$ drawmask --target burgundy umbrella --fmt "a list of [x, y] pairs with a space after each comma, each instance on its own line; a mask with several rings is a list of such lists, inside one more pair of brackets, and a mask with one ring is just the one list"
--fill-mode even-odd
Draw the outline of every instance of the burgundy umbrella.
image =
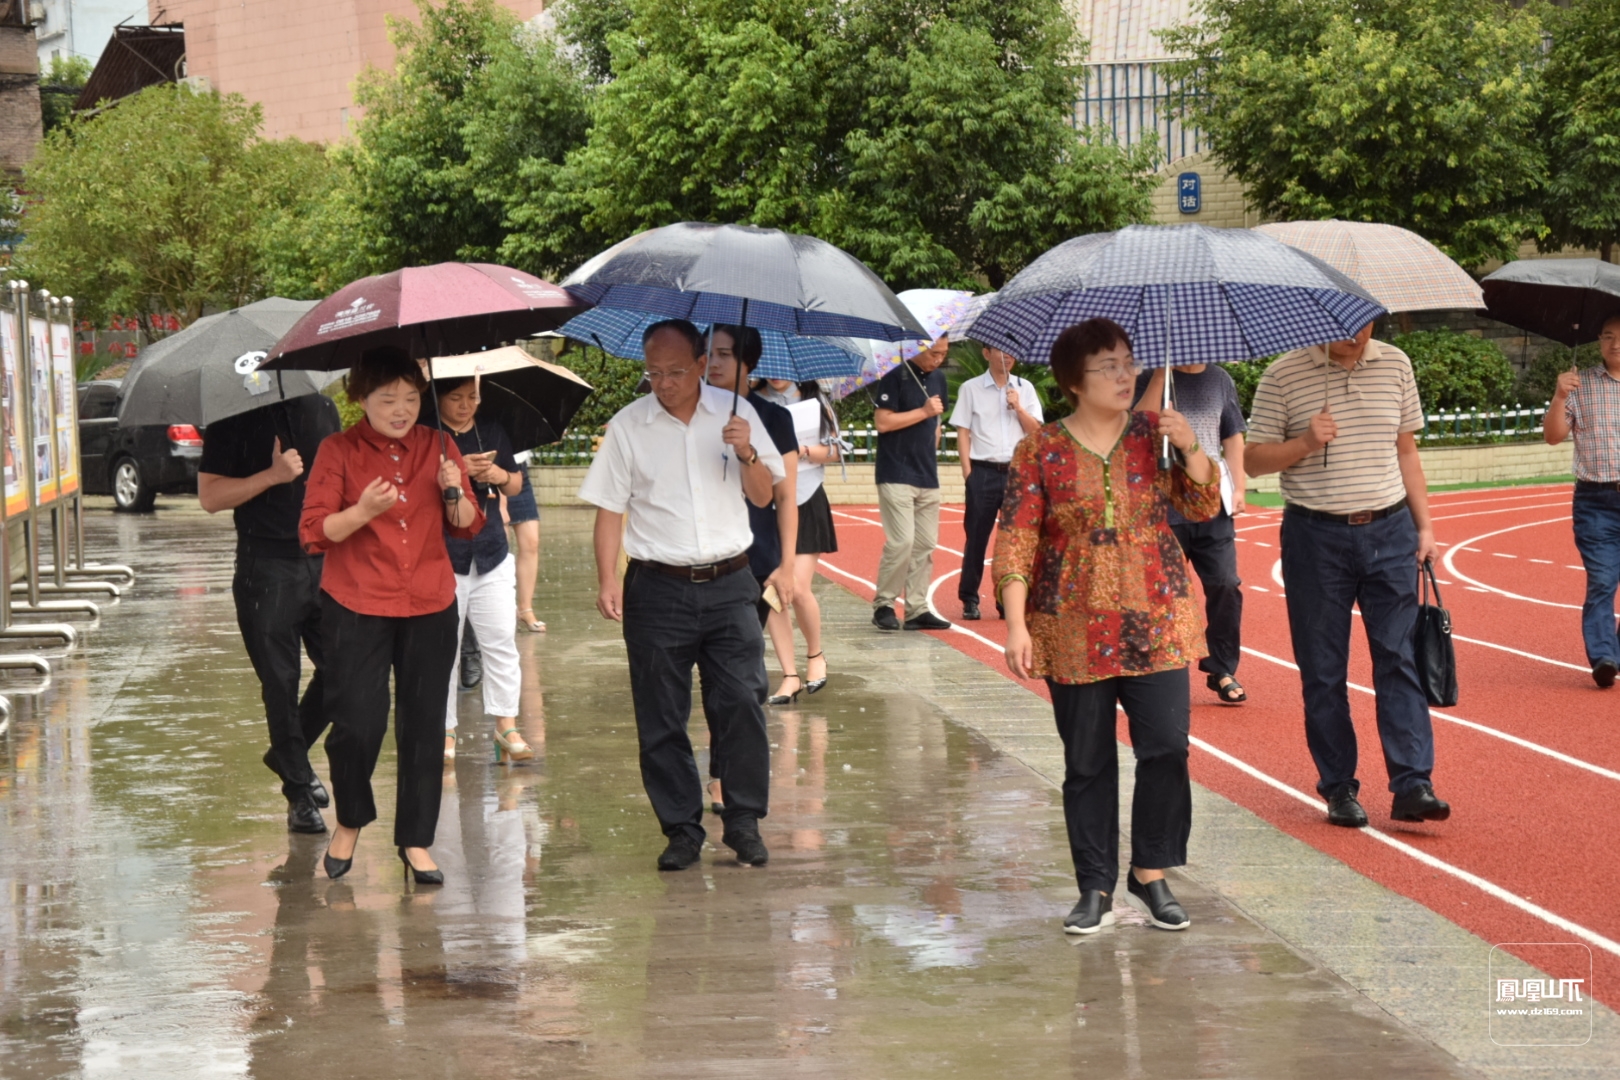
[[354, 281], [317, 304], [275, 343], [261, 369], [337, 370], [350, 367], [365, 350], [379, 346], [396, 346], [419, 358], [466, 353], [554, 329], [587, 307], [558, 286], [524, 272], [495, 264], [449, 262], [421, 267], [411, 267]]

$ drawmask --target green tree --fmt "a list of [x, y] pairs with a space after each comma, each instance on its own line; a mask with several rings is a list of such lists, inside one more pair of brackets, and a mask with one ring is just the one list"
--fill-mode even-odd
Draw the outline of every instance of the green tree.
[[52, 57], [49, 67], [41, 75], [39, 86], [44, 133], [49, 133], [62, 125], [72, 113], [72, 108], [91, 74], [92, 66], [87, 58], [79, 56], [63, 57], [59, 55]]
[[1548, 231], [1538, 241], [1545, 251], [1567, 246], [1597, 248], [1606, 262], [1620, 233], [1620, 71], [1616, 70], [1615, 57], [1620, 54], [1620, 0], [1577, 0], [1567, 9], [1552, 9], [1547, 16], [1553, 42], [1545, 70], [1545, 113], [1542, 129], [1545, 134], [1549, 175], [1542, 209]]
[[1182, 84], [1181, 104], [1204, 131], [1217, 157], [1245, 186], [1253, 206], [1271, 218], [1381, 221], [1413, 229], [1468, 266], [1514, 257], [1519, 241], [1534, 235], [1540, 222], [1532, 204], [1546, 169], [1538, 134], [1542, 29], [1536, 13], [1491, 0], [1203, 0], [1203, 22], [1165, 35], [1166, 47], [1188, 57], [1171, 71]]
[[1490, 410], [1514, 403], [1516, 373], [1498, 344], [1459, 332], [1443, 329], [1438, 331], [1414, 332], [1395, 336], [1390, 343], [1407, 353], [1411, 361], [1421, 403], [1426, 412], [1458, 410]]
[[493, 0], [416, 0], [421, 24], [389, 18], [390, 36], [399, 56], [393, 72], [367, 70], [357, 84], [356, 101], [367, 110], [353, 145], [340, 150], [340, 163], [348, 169], [359, 259], [373, 272], [449, 260], [493, 259], [507, 232], [509, 206], [528, 190], [520, 175], [532, 163], [559, 163], [567, 151], [583, 143], [586, 131], [585, 88], [549, 38], [524, 25]]
[[26, 174], [25, 243], [18, 256], [24, 275], [35, 284], [75, 298], [79, 311], [98, 323], [114, 313], [139, 316], [149, 328], [155, 316], [172, 313], [188, 324], [209, 309], [237, 306], [268, 294], [263, 246], [272, 221], [301, 213], [308, 191], [324, 186], [325, 160], [318, 151], [293, 141], [273, 142], [260, 139], [261, 111], [238, 96], [195, 92], [182, 85], [166, 84], [149, 88], [90, 118], [71, 118], [46, 138]]
[[611, 35], [629, 29], [632, 13], [629, 0], [564, 0], [549, 10], [555, 16], [557, 31], [585, 78], [593, 84], [604, 84], [612, 78], [612, 56], [608, 41]]
[[1070, 124], [1075, 93], [1073, 24], [1058, 0], [838, 0], [629, 0], [629, 27], [605, 32], [613, 77], [592, 93], [590, 140], [560, 166], [537, 165], [526, 172], [531, 197], [510, 217], [515, 230], [502, 250], [512, 262], [557, 271], [630, 233], [680, 220], [738, 221], [813, 233], [850, 250], [897, 288], [918, 285], [998, 285], [1036, 254], [1068, 236], [1145, 219], [1149, 210], [1149, 156], [1083, 140]]

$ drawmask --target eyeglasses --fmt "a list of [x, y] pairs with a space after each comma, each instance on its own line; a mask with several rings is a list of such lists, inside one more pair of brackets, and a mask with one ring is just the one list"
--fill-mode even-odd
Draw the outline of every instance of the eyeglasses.
[[1084, 369], [1086, 372], [1103, 374], [1107, 379], [1116, 381], [1125, 378], [1136, 378], [1143, 370], [1140, 365], [1132, 361], [1122, 365], [1116, 362], [1111, 362], [1100, 367]]
[[663, 380], [679, 381], [695, 370], [691, 367], [664, 372], [649, 370], [644, 370], [643, 374], [649, 382], [657, 382]]

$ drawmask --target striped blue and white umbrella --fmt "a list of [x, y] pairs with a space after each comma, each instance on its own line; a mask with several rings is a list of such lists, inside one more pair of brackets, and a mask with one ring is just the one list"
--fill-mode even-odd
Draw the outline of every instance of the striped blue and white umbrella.
[[1008, 282], [973, 323], [969, 336], [1026, 362], [1049, 363], [1052, 346], [1063, 330], [1095, 316], [1113, 319], [1130, 335], [1136, 361], [1146, 367], [1246, 361], [1305, 346], [1349, 339], [1386, 310], [1359, 285], [1320, 259], [1253, 230], [1179, 226], [1139, 226], [1074, 238], [1050, 249]]
[[[760, 332], [763, 349], [762, 357], [754, 372], [755, 377], [803, 382], [820, 379], [837, 379], [857, 374], [866, 360], [859, 346], [851, 339], [829, 339], [787, 334], [780, 331], [761, 328]], [[597, 307], [576, 316], [558, 330], [562, 336], [598, 347], [615, 356], [640, 361], [645, 359], [642, 347], [642, 336], [648, 328], [669, 316], [630, 309]], [[707, 334], [708, 324], [698, 324], [700, 330]]]

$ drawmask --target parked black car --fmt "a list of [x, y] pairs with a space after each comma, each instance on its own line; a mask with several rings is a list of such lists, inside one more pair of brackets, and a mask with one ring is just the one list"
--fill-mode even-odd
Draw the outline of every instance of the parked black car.
[[150, 512], [157, 494], [195, 494], [203, 443], [201, 433], [193, 425], [145, 425], [127, 428], [120, 426], [117, 417], [122, 380], [100, 380], [78, 385], [82, 485], [87, 494], [112, 494], [117, 509], [128, 512]]

